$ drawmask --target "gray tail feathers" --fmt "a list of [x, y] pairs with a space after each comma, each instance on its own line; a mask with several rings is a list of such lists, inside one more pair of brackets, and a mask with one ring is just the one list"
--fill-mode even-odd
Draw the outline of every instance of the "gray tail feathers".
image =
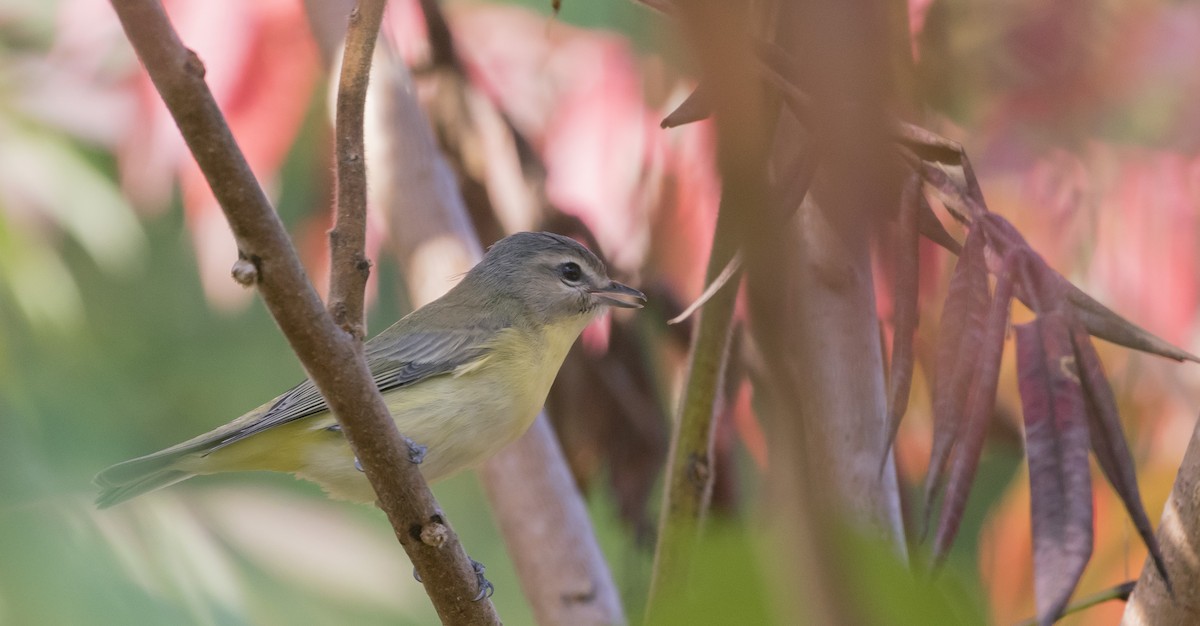
[[94, 483], [102, 489], [95, 502], [99, 508], [106, 508], [147, 492], [168, 486], [192, 477], [194, 473], [173, 467], [182, 455], [176, 453], [157, 453], [113, 465], [95, 476]]

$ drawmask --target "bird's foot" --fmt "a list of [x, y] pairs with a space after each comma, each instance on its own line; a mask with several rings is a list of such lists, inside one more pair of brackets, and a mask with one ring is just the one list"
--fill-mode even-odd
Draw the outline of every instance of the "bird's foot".
[[[483, 564], [469, 557], [474, 572], [477, 578], [477, 584], [479, 588], [479, 593], [471, 600], [475, 602], [485, 598], [490, 598], [494, 593], [495, 587], [484, 575], [486, 568]], [[424, 583], [416, 567], [414, 565], [413, 572], [413, 578], [420, 583]]]
[[363, 466], [362, 466], [360, 461], [356, 456], [354, 459], [354, 466], [356, 470], [360, 472], [364, 472]]
[[424, 461], [428, 448], [424, 445], [418, 444], [407, 437], [403, 437], [408, 447], [408, 459], [410, 463], [416, 464], [420, 464]]
[[472, 599], [473, 603], [485, 598], [490, 598], [494, 593], [495, 589], [493, 584], [485, 577], [484, 573], [486, 568], [483, 564], [468, 557], [472, 565], [472, 567], [477, 578], [477, 582], [479, 589], [479, 593]]

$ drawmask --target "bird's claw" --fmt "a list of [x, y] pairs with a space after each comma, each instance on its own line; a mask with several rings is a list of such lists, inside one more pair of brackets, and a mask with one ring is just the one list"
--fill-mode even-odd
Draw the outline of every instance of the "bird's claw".
[[468, 557], [471, 563], [477, 578], [477, 583], [479, 587], [479, 592], [471, 601], [476, 602], [482, 599], [491, 597], [494, 593], [495, 589], [493, 584], [485, 577], [484, 573], [486, 568], [483, 564]]
[[418, 444], [406, 437], [405, 440], [408, 445], [408, 459], [410, 463], [416, 464], [420, 464], [424, 461], [428, 448], [424, 445]]
[[360, 461], [356, 456], [354, 459], [354, 466], [356, 470], [360, 472], [364, 472], [365, 471]]

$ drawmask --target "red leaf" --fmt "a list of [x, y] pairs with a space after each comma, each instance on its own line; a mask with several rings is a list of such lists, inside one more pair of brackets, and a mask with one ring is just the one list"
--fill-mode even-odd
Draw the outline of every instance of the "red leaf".
[[[966, 428], [958, 443], [949, 470], [947, 486], [933, 548], [934, 561], [940, 563], [957, 533], [982, 450], [988, 425], [993, 412], [1013, 288], [1010, 268], [1015, 264], [1009, 259], [999, 275], [988, 315], [982, 327], [982, 341], [977, 340], [979, 332], [964, 333], [955, 357], [962, 370], [974, 371], [962, 419]], [[973, 272], [978, 272], [968, 253], [963, 253]], [[968, 237], [966, 248], [970, 250], [977, 242]], [[931, 483], [927, 476], [927, 498]], [[939, 433], [935, 431], [935, 446]], [[935, 397], [935, 416], [938, 403]], [[944, 370], [940, 361], [938, 370]]]
[[1170, 586], [1170, 581], [1161, 552], [1141, 499], [1137, 482], [1134, 463], [1125, 439], [1119, 419], [1116, 400], [1104, 372], [1103, 366], [1085, 330], [1077, 325], [1072, 328], [1071, 335], [1077, 367], [1080, 374], [1085, 398], [1092, 449], [1102, 471], [1123, 502], [1139, 534], [1145, 543], [1163, 580]]
[[892, 355], [890, 366], [887, 425], [887, 446], [882, 454], [881, 471], [886, 464], [902, 418], [907, 408], [911, 386], [914, 363], [913, 342], [918, 323], [919, 243], [918, 225], [921, 195], [921, 180], [914, 175], [903, 190], [899, 215], [899, 236], [894, 295], [894, 329]]
[[975, 347], [979, 345], [983, 334], [983, 325], [989, 301], [986, 263], [984, 256], [984, 238], [981, 232], [972, 230], [968, 235], [952, 275], [941, 317], [934, 376], [933, 412], [934, 430], [930, 462], [924, 488], [925, 496], [926, 527], [936, 490], [940, 486], [943, 471], [952, 448], [962, 429], [963, 414], [976, 358]]
[[1093, 544], [1093, 508], [1088, 449], [1089, 445], [1084, 396], [1065, 314], [1054, 311], [1016, 328], [1019, 386], [1024, 416], [1030, 481], [1035, 588], [1039, 623], [1049, 625], [1061, 615], [1090, 557]]

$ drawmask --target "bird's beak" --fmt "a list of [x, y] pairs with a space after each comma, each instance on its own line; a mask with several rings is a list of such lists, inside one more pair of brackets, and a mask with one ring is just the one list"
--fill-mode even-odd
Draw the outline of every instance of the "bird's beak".
[[589, 292], [605, 304], [622, 308], [642, 308], [647, 299], [642, 292], [612, 280], [608, 286], [589, 290]]

